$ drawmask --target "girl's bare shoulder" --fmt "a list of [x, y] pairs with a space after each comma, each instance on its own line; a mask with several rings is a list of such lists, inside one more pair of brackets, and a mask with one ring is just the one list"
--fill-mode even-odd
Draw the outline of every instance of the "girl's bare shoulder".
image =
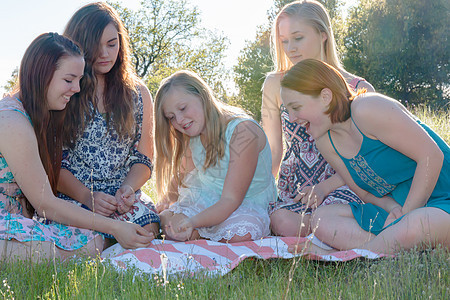
[[138, 84], [138, 88], [140, 91], [142, 98], [144, 102], [149, 102], [147, 101], [153, 102], [152, 97], [148, 88], [142, 81], [139, 81]]
[[374, 114], [386, 112], [386, 110], [399, 109], [403, 108], [403, 105], [398, 101], [394, 99], [384, 95], [378, 93], [372, 92], [366, 92], [355, 97], [352, 103], [351, 110], [352, 108], [352, 116], [360, 116], [358, 115], [369, 116], [370, 114]]
[[269, 73], [268, 73], [263, 84], [263, 88], [264, 90], [269, 89], [277, 89], [279, 92], [280, 87], [280, 83], [283, 76], [283, 73], [279, 72], [271, 72]]

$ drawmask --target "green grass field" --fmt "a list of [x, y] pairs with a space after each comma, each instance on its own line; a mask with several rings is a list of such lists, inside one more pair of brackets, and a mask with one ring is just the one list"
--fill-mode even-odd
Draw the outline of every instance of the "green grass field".
[[97, 260], [92, 261], [72, 262], [61, 264], [55, 262], [30, 265], [28, 263], [0, 264], [0, 277], [2, 281], [0, 289], [0, 298], [9, 299], [182, 299], [363, 299], [450, 299], [450, 263], [448, 251], [438, 249], [424, 252], [413, 251], [402, 253], [395, 258], [375, 260], [356, 260], [344, 263], [324, 263], [298, 259], [284, 260], [280, 259], [266, 260], [247, 259], [231, 272], [223, 277], [207, 278], [200, 274], [193, 278], [181, 276], [169, 279], [167, 284], [163, 286], [163, 280], [157, 276], [135, 276], [133, 269], [126, 272], [117, 272], [110, 266], [106, 266]]
[[[36, 264], [28, 262], [0, 262], [0, 299], [174, 299], [362, 299], [450, 299], [450, 260], [449, 251], [441, 248], [435, 250], [403, 252], [394, 258], [374, 260], [358, 260], [342, 263], [327, 263], [296, 259], [287, 260], [279, 259], [267, 260], [247, 259], [226, 276], [211, 278], [198, 274], [194, 277], [180, 275], [164, 285], [163, 279], [157, 276], [138, 276], [133, 269], [123, 273], [96, 260], [85, 260], [60, 263], [54, 261]], [[450, 119], [448, 111], [434, 112], [422, 107], [415, 110], [415, 114], [422, 120], [429, 125], [449, 143], [450, 139]], [[151, 191], [153, 182], [149, 182], [146, 187], [147, 191]]]

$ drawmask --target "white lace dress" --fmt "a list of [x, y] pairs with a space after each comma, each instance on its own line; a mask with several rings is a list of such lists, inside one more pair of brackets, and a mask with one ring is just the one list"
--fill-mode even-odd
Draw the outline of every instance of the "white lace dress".
[[[266, 146], [259, 154], [257, 167], [253, 179], [241, 205], [223, 222], [215, 226], [198, 228], [197, 229], [201, 237], [215, 241], [231, 239], [234, 235], [243, 236], [250, 233], [252, 240], [259, 239], [270, 234], [268, 209], [269, 203], [276, 199], [276, 188], [274, 179], [271, 173], [271, 154], [268, 142], [266, 142]], [[179, 187], [179, 200], [170, 207], [170, 211], [192, 217], [216, 203], [221, 196], [230, 159], [230, 149], [229, 144], [236, 126], [241, 122], [250, 119], [236, 118], [229, 122], [225, 135], [226, 148], [224, 157], [215, 165], [203, 171], [205, 157], [205, 149], [202, 144], [199, 137], [191, 138], [190, 143], [195, 169], [187, 175], [184, 181], [184, 187]]]

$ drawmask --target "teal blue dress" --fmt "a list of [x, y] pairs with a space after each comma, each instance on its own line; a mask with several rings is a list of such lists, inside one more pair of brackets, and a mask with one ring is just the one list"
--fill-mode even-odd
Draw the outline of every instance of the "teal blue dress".
[[[274, 179], [271, 172], [272, 158], [269, 144], [266, 139], [266, 145], [260, 153], [255, 153], [258, 157], [257, 166], [252, 181], [240, 206], [223, 222], [214, 226], [197, 228], [199, 235], [203, 238], [215, 241], [229, 240], [234, 236], [243, 236], [250, 233], [252, 240], [257, 240], [270, 234], [270, 221], [268, 212], [269, 204], [276, 199], [276, 188]], [[228, 123], [225, 133], [225, 152], [223, 157], [213, 166], [204, 169], [206, 157], [206, 150], [199, 137], [191, 137], [189, 145], [192, 153], [192, 157], [195, 167], [184, 179], [183, 185], [178, 190], [179, 195], [178, 201], [169, 208], [172, 212], [185, 215], [190, 218], [218, 202], [221, 197], [230, 161], [231, 152], [236, 151], [230, 146], [236, 126], [242, 122], [247, 121], [253, 122], [259, 126], [254, 120], [246, 117], [237, 117]], [[250, 142], [241, 139], [241, 144]]]
[[[342, 159], [354, 181], [361, 189], [365, 190], [378, 197], [389, 196], [393, 198], [399, 205], [403, 206], [410, 189], [417, 165], [415, 161], [378, 140], [371, 139], [364, 135], [355, 124], [363, 137], [362, 144], [358, 154], [354, 158], [348, 159], [341, 156], [333, 142], [329, 131], [328, 136], [335, 151]], [[444, 154], [444, 159], [439, 178], [433, 191], [425, 206], [439, 208], [450, 214], [450, 148], [448, 144], [431, 129], [425, 124], [418, 120], [416, 121], [429, 135], [433, 139]], [[353, 201], [350, 205], [354, 216], [359, 225], [366, 231], [370, 232], [377, 235], [384, 229], [384, 223], [389, 213], [378, 206], [371, 204], [360, 204]]]

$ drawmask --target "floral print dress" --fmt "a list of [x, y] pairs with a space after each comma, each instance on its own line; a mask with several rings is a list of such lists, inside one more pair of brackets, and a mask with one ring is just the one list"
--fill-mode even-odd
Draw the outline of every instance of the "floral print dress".
[[[113, 196], [120, 187], [127, 175], [133, 165], [137, 163], [144, 164], [152, 170], [153, 166], [149, 158], [139, 152], [137, 148], [141, 137], [143, 117], [143, 102], [141, 94], [138, 92], [134, 98], [134, 114], [136, 126], [135, 134], [131, 136], [127, 136], [121, 139], [113, 126], [109, 127], [103, 115], [91, 105], [91, 108], [94, 112], [94, 117], [87, 125], [81, 136], [76, 142], [73, 148], [65, 150], [63, 154], [62, 168], [66, 169], [70, 172], [87, 187], [92, 191], [100, 191]], [[152, 223], [159, 223], [160, 221], [151, 198], [140, 190], [135, 192], [135, 202], [132, 206], [129, 212], [122, 214], [116, 212], [110, 216], [115, 219], [132, 222], [142, 226]], [[60, 197], [84, 207], [88, 208], [79, 202], [61, 193]], [[104, 236], [112, 238], [109, 234]]]
[[[90, 241], [99, 235], [99, 233], [89, 230], [69, 226], [54, 222], [50, 224], [43, 224], [36, 220], [29, 218], [24, 215], [24, 208], [21, 203], [24, 203], [25, 197], [13, 176], [3, 155], [0, 152], [0, 240], [16, 240], [22, 242], [40, 241], [53, 243], [58, 247], [65, 250], [75, 250], [83, 247]], [[24, 115], [29, 118], [19, 100], [5, 99], [0, 102], [0, 111], [16, 111]]]

